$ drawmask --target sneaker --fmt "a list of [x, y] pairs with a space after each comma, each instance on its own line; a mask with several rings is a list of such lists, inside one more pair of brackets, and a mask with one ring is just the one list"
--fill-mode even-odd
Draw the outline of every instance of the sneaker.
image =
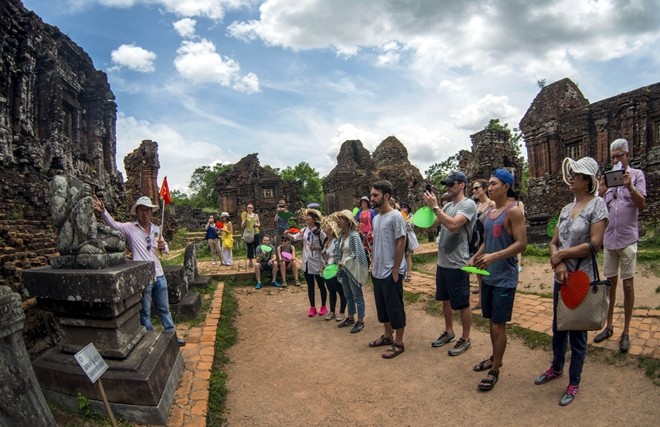
[[629, 335], [627, 334], [622, 334], [620, 341], [620, 350], [623, 354], [624, 353], [628, 352], [630, 345]]
[[301, 287], [302, 286], [300, 282], [299, 281], [295, 281], [294, 285], [298, 287]]
[[605, 328], [605, 329], [594, 337], [594, 343], [599, 343], [605, 340], [610, 338], [613, 334], [613, 329], [607, 328]]
[[354, 320], [347, 317], [347, 318], [342, 321], [342, 322], [338, 324], [338, 328], [342, 328], [347, 327], [354, 324], [355, 322]]
[[325, 316], [328, 312], [328, 311], [326, 307], [327, 306], [323, 306], [320, 308], [319, 315], [320, 316]]
[[455, 334], [452, 332], [444, 331], [436, 340], [432, 342], [432, 346], [435, 347], [440, 347], [450, 342], [452, 342], [455, 338]]
[[535, 384], [537, 385], [541, 385], [546, 383], [552, 380], [559, 378], [563, 375], [561, 371], [558, 372], [552, 369], [552, 367], [535, 379]]
[[577, 394], [579, 389], [579, 385], [569, 385], [559, 401], [559, 406], [564, 406], [568, 405], [573, 401]]
[[308, 314], [308, 317], [312, 317], [316, 316], [317, 312], [316, 308], [314, 307], [310, 307]]
[[261, 282], [257, 282], [255, 286], [256, 289], [261, 289], [262, 287], [262, 286]]
[[335, 318], [336, 317], [334, 312], [330, 312], [325, 316], [325, 320], [328, 321], [329, 321]]
[[361, 331], [365, 328], [365, 324], [362, 322], [356, 322], [350, 332], [353, 333], [357, 333]]
[[248, 267], [253, 268], [254, 266], [253, 262], [250, 260], [248, 264]]
[[345, 318], [344, 317], [344, 313], [340, 313], [340, 314], [336, 316], [335, 320], [338, 322], [342, 322]]
[[287, 283], [286, 282], [282, 282], [281, 285], [282, 288], [286, 288], [287, 287]]
[[178, 346], [183, 347], [181, 346], [185, 346], [186, 342], [181, 337], [180, 339], [177, 335], [176, 339], [177, 339]]
[[278, 288], [281, 287], [280, 283], [275, 280], [273, 281], [272, 281], [271, 285]]
[[457, 356], [462, 354], [469, 349], [471, 345], [471, 341], [469, 340], [470, 339], [466, 340], [462, 338], [459, 338], [454, 347], [447, 352], [451, 356]]

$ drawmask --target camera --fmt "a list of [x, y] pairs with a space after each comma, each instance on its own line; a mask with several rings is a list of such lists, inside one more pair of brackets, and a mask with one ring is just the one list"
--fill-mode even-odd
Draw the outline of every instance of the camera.
[[431, 193], [432, 191], [433, 193], [433, 189], [431, 184], [426, 184], [426, 191]]

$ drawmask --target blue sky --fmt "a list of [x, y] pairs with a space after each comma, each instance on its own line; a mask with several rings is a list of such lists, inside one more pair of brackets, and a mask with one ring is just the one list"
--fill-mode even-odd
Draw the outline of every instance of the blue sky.
[[466, 0], [460, 1], [392, 0], [23, 0], [26, 7], [36, 12], [46, 23], [57, 26], [90, 55], [96, 68], [106, 72], [118, 104], [117, 139], [117, 164], [123, 172], [123, 158], [145, 139], [158, 141], [162, 176], [167, 175], [170, 187], [186, 191], [192, 173], [198, 166], [236, 162], [249, 153], [258, 153], [261, 164], [282, 168], [306, 161], [324, 176], [333, 168], [342, 142], [359, 138], [370, 152], [388, 135], [394, 135], [407, 146], [410, 161], [423, 173], [429, 165], [470, 147], [470, 135], [482, 129], [494, 117], [515, 128], [539, 90], [537, 81], [543, 79], [550, 83], [568, 76], [578, 84], [585, 97], [593, 102], [660, 81], [660, 5], [658, 0], [535, 0]]

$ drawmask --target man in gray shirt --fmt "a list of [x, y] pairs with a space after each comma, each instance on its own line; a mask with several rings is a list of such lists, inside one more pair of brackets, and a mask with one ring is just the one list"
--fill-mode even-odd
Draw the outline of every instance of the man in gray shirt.
[[465, 187], [468, 181], [466, 176], [460, 170], [452, 173], [441, 182], [445, 187], [452, 200], [443, 207], [439, 208], [436, 196], [432, 192], [426, 191], [424, 195], [425, 203], [434, 210], [436, 217], [435, 226], [441, 225], [438, 241], [438, 261], [436, 273], [436, 300], [442, 301], [445, 324], [445, 331], [432, 343], [432, 347], [440, 347], [454, 340], [455, 336], [453, 328], [453, 310], [460, 311], [463, 330], [461, 337], [452, 349], [448, 352], [450, 356], [457, 356], [465, 352], [470, 346], [470, 332], [472, 320], [469, 297], [469, 275], [460, 268], [466, 266], [470, 258], [469, 249], [469, 241], [477, 216], [477, 207], [473, 200], [465, 197]]
[[377, 339], [369, 343], [369, 347], [391, 346], [381, 356], [387, 359], [394, 358], [405, 351], [403, 338], [406, 321], [403, 298], [403, 277], [405, 269], [404, 253], [406, 238], [406, 224], [400, 212], [392, 208], [390, 201], [393, 190], [392, 184], [386, 179], [373, 184], [370, 193], [371, 203], [378, 213], [373, 220], [372, 277], [376, 309], [379, 322], [384, 323], [384, 333]]

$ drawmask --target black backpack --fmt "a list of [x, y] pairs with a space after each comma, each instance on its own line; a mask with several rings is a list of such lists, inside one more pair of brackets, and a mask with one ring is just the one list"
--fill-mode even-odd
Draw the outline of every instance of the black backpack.
[[483, 241], [484, 235], [484, 225], [481, 220], [477, 219], [473, 227], [471, 236], [467, 227], [467, 222], [465, 225], [466, 232], [468, 235], [468, 247], [470, 256], [474, 255], [477, 252]]

